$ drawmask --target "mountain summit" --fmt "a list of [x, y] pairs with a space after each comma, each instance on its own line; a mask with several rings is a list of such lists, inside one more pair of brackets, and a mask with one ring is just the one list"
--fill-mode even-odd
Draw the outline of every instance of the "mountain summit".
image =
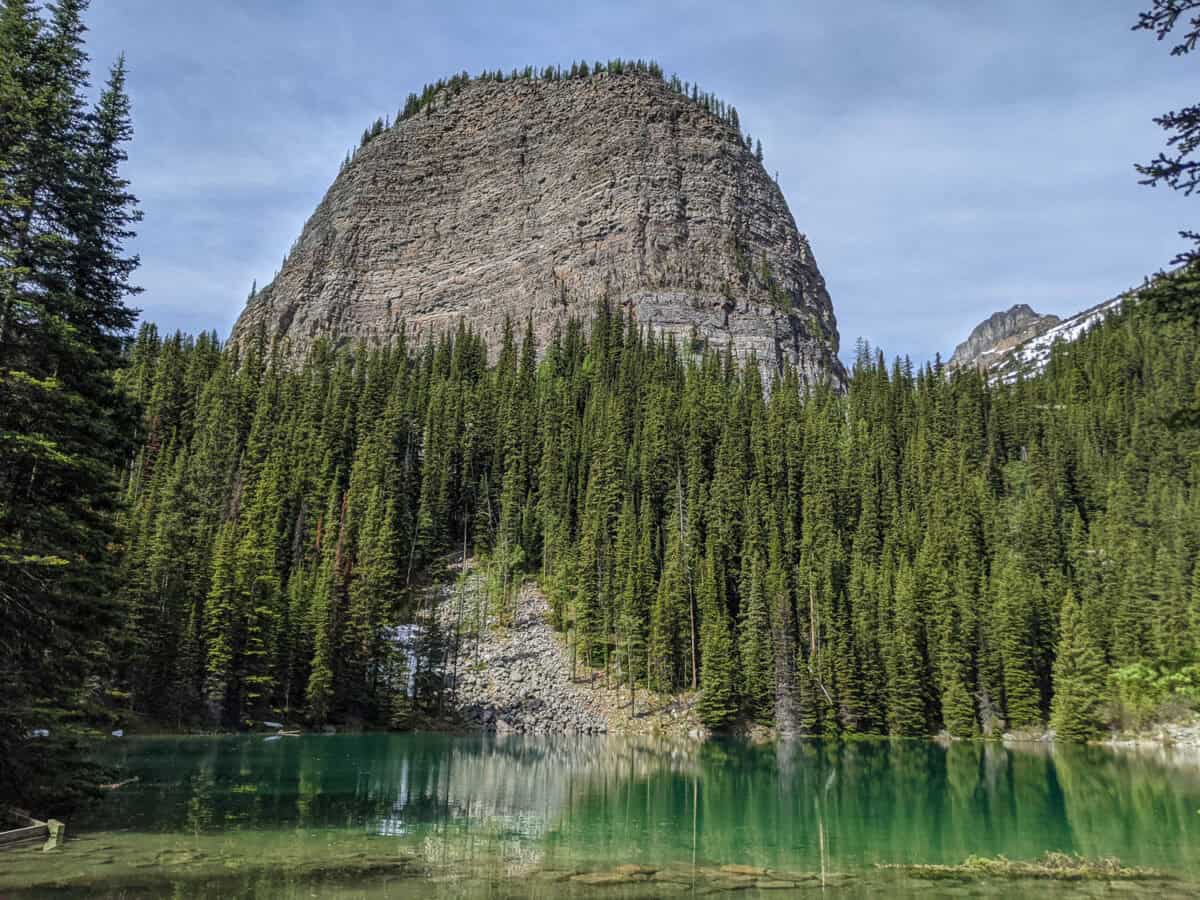
[[1020, 303], [1006, 310], [995, 313], [975, 327], [966, 340], [958, 345], [949, 361], [952, 368], [971, 367], [987, 370], [1006, 352], [1056, 326], [1061, 321], [1057, 316], [1037, 314], [1028, 304]]
[[319, 335], [346, 341], [382, 342], [406, 329], [410, 340], [425, 341], [466, 323], [497, 349], [507, 317], [519, 331], [528, 316], [541, 343], [571, 315], [587, 321], [601, 300], [691, 347], [704, 339], [745, 359], [753, 353], [767, 372], [792, 363], [807, 382], [844, 382], [833, 306], [807, 240], [798, 230], [781, 191], [738, 126], [736, 111], [674, 79], [664, 81], [655, 66], [613, 65], [572, 74], [459, 76], [412, 96], [396, 125], [376, 124], [337, 176], [272, 282], [251, 297], [232, 334], [236, 342], [261, 326], [270, 337], [287, 337], [293, 354], [301, 354]]

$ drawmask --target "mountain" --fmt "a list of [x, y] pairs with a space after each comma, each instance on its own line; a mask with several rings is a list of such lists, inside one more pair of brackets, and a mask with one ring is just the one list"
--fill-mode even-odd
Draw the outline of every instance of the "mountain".
[[992, 379], [1008, 383], [1016, 380], [1019, 375], [1033, 375], [1043, 371], [1050, 357], [1052, 347], [1060, 341], [1073, 342], [1119, 308], [1128, 295], [1124, 294], [1098, 304], [1057, 323], [1013, 347], [1009, 351], [998, 354], [989, 367]]
[[729, 341], [739, 359], [754, 353], [768, 371], [790, 361], [807, 381], [845, 382], [837, 354], [839, 338], [830, 298], [806, 237], [799, 232], [782, 193], [739, 128], [735, 110], [647, 67], [612, 66], [577, 77], [458, 77], [411, 99], [399, 122], [387, 128], [378, 123], [341, 170], [271, 283], [252, 296], [232, 332], [235, 343], [262, 326], [268, 336], [286, 338], [297, 357], [319, 336], [380, 343], [404, 330], [419, 343], [456, 329], [461, 319], [483, 336], [494, 355], [507, 317], [519, 332], [528, 316], [542, 347], [571, 315], [588, 322], [601, 299], [625, 308], [636, 320], [693, 346], [699, 338], [723, 348]]
[[1029, 305], [1021, 303], [1013, 306], [1007, 310], [995, 313], [975, 327], [966, 340], [957, 346], [948, 363], [951, 368], [974, 367], [987, 369], [997, 356], [1058, 324], [1060, 320], [1057, 316], [1037, 314]]
[[1032, 375], [1041, 372], [1049, 359], [1053, 345], [1060, 341], [1073, 341], [1122, 305], [1127, 294], [1123, 294], [1064, 319], [1051, 315], [1040, 315], [1025, 304], [1018, 304], [1005, 311], [995, 313], [974, 328], [966, 340], [957, 346], [948, 364], [951, 368], [973, 366], [987, 372], [991, 381], [1013, 382], [1020, 375]]

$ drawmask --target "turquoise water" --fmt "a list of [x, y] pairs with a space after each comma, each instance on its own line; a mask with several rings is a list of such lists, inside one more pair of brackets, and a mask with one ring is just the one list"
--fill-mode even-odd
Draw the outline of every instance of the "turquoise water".
[[[1122, 755], [1100, 748], [1057, 748], [913, 742], [795, 743], [765, 746], [719, 741], [696, 748], [617, 738], [543, 738], [417, 734], [282, 737], [243, 736], [127, 739], [108, 743], [103, 754], [135, 783], [112, 792], [102, 805], [68, 822], [73, 839], [62, 852], [0, 855], [0, 897], [22, 892], [124, 896], [514, 896], [663, 896], [690, 892], [731, 891], [784, 895], [822, 890], [865, 896], [879, 891], [877, 863], [960, 863], [971, 854], [1032, 860], [1049, 850], [1120, 859], [1127, 865], [1154, 867], [1185, 881], [1200, 881], [1200, 759]], [[890, 881], [890, 892], [927, 896], [949, 886]], [[983, 893], [1008, 893], [1002, 885], [983, 886]]]

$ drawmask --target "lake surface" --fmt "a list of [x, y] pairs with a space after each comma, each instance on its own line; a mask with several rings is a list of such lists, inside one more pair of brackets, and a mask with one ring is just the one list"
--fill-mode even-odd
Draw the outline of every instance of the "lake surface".
[[734, 892], [739, 895], [946, 896], [1014, 895], [1096, 896], [1134, 884], [937, 882], [880, 871], [877, 863], [961, 863], [970, 854], [1032, 860], [1050, 849], [1092, 857], [1117, 856], [1127, 865], [1155, 867], [1181, 880], [1151, 886], [1159, 893], [1194, 897], [1191, 884], [1200, 881], [1200, 759], [1118, 754], [1101, 748], [1006, 748], [998, 745], [868, 741], [837, 744], [801, 741], [769, 747], [718, 741], [696, 748], [620, 739], [419, 734], [143, 738], [107, 741], [102, 754], [136, 782], [111, 793], [102, 805], [68, 822], [72, 839], [62, 851], [0, 853], [0, 896], [558, 897], [567, 896], [649, 897]]

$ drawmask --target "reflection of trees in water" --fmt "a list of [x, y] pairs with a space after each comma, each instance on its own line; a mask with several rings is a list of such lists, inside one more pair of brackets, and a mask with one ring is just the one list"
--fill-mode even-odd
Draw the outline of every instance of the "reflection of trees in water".
[[1200, 818], [1197, 814], [1200, 767], [1195, 754], [1180, 754], [1168, 757], [1116, 754], [1102, 748], [1072, 748], [1071, 752], [1055, 752], [1055, 759], [1058, 782], [1062, 788], [1067, 817], [1073, 827], [1078, 851], [1086, 855], [1100, 855], [1105, 851], [1098, 838], [1117, 832], [1130, 842], [1161, 840], [1175, 837], [1188, 853], [1187, 864], [1200, 867]]
[[186, 807], [186, 824], [188, 832], [204, 832], [214, 828], [214, 806], [216, 802], [216, 782], [213, 762], [216, 755], [215, 746], [200, 758], [190, 782]]
[[360, 828], [364, 836], [411, 836], [437, 859], [491, 858], [520, 863], [560, 858], [654, 862], [698, 860], [818, 869], [822, 836], [831, 868], [857, 867], [875, 862], [957, 862], [971, 854], [1035, 857], [1050, 849], [1095, 856], [1117, 854], [1139, 864], [1200, 868], [1200, 844], [1191, 837], [1200, 824], [1200, 768], [1170, 768], [1155, 759], [1123, 756], [1095, 748], [1004, 747], [994, 744], [861, 741], [838, 744], [799, 740], [763, 747], [717, 742], [684, 751], [641, 740], [407, 734], [299, 738], [266, 743], [259, 739], [157, 741], [136, 752], [137, 790], [115, 794], [103, 813], [119, 827], [196, 832], [237, 829]]
[[[699, 753], [698, 798], [693, 811], [691, 778], [666, 772], [652, 773], [645, 784], [633, 779], [610, 786], [575, 805], [564, 836], [610, 836], [606, 850], [635, 859], [687, 858], [693, 813], [698, 821], [697, 854], [701, 860], [819, 869], [823, 833], [827, 856], [833, 869], [896, 861], [959, 861], [972, 854], [1036, 857], [1051, 849], [1090, 855], [1124, 855], [1150, 865], [1200, 868], [1200, 845], [1191, 839], [1177, 840], [1200, 826], [1196, 811], [1200, 786], [1198, 772], [1174, 770], [1146, 761], [1137, 765], [1099, 749], [1006, 748], [995, 744], [956, 743], [946, 748], [928, 742], [849, 742], [841, 744], [799, 741], [763, 748], [729, 745], [708, 745]], [[654, 827], [672, 821], [675, 828]]]
[[686, 757], [647, 742], [587, 738], [529, 739], [520, 736], [399, 734], [310, 736], [266, 742], [261, 738], [175, 739], [144, 741], [125, 765], [140, 778], [137, 790], [115, 793], [101, 811], [106, 821], [125, 826], [138, 823], [150, 830], [212, 831], [237, 827], [361, 827], [366, 831], [400, 832], [400, 819], [411, 825], [435, 826], [459, 820], [501, 820], [532, 836], [541, 836], [547, 823], [577, 796], [609, 778], [643, 776], [652, 768], [681, 765]]

